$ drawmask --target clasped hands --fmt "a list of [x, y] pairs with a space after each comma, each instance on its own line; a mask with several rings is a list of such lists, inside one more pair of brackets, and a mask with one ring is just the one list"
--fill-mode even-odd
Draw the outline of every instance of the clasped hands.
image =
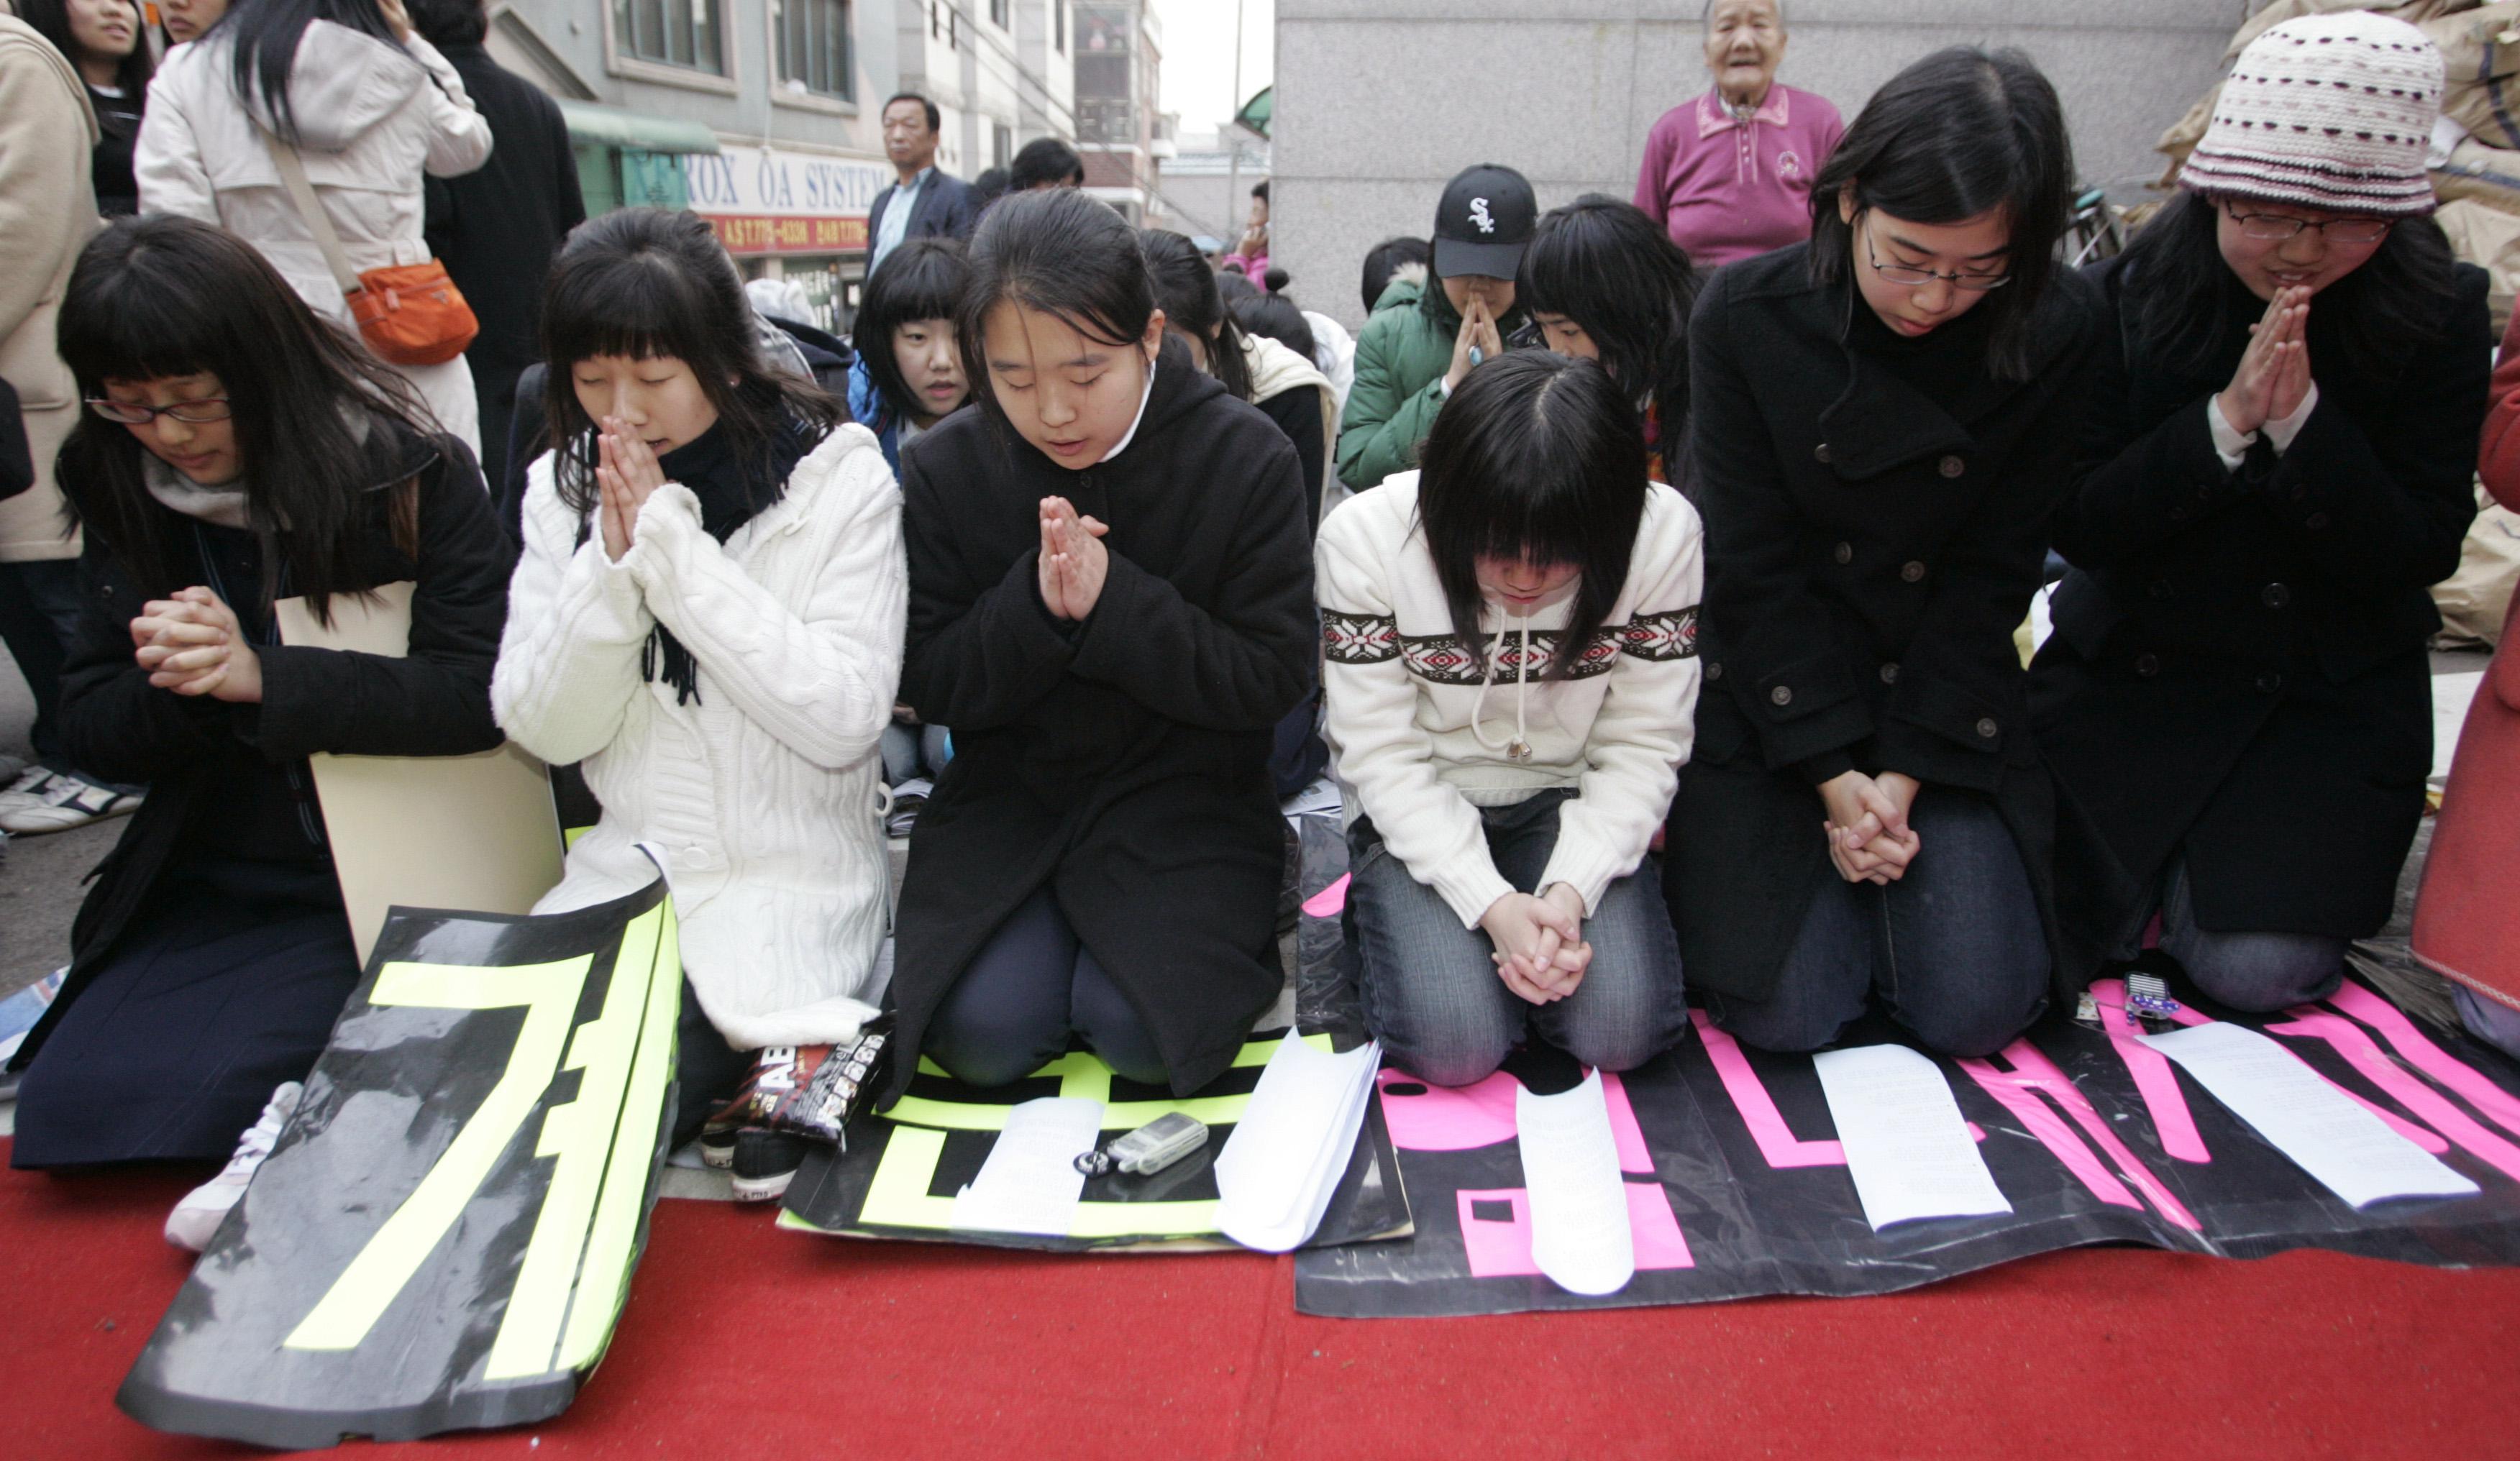
[[1058, 619], [1081, 622], [1092, 613], [1107, 578], [1108, 552], [1100, 541], [1109, 528], [1093, 516], [1080, 516], [1066, 498], [1054, 496], [1040, 501], [1039, 591], [1043, 604]]
[[2263, 429], [2267, 423], [2291, 418], [2307, 398], [2313, 383], [2306, 337], [2307, 321], [2313, 290], [2305, 286], [2276, 289], [2260, 321], [2251, 327], [2251, 337], [2229, 384], [2217, 397], [2224, 420], [2243, 437]]
[[599, 421], [597, 478], [599, 490], [598, 515], [604, 549], [608, 560], [617, 562], [633, 544], [638, 516], [647, 500], [667, 481], [654, 452], [622, 418], [608, 416]]
[[1920, 849], [1920, 839], [1908, 821], [1919, 782], [1906, 775], [1886, 771], [1874, 776], [1849, 770], [1819, 787], [1827, 815], [1823, 825], [1833, 865], [1844, 880], [1884, 885], [1901, 877]]
[[149, 685], [186, 696], [206, 696], [228, 703], [256, 704], [264, 695], [259, 659], [231, 607], [205, 587], [181, 589], [171, 599], [150, 600], [129, 626], [135, 648], [134, 660], [149, 676]]
[[1537, 896], [1513, 891], [1498, 899], [1481, 917], [1480, 924], [1495, 948], [1492, 958], [1503, 981], [1515, 996], [1535, 1005], [1567, 998], [1581, 982], [1594, 952], [1582, 938], [1581, 922], [1586, 912], [1581, 896], [1568, 884], [1555, 882]]

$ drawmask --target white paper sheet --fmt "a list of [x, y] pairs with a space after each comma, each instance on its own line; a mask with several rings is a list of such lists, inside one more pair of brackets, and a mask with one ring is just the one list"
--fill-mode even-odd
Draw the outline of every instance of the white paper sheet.
[[1372, 1041], [1341, 1054], [1316, 1049], [1290, 1031], [1273, 1055], [1216, 1163], [1220, 1231], [1240, 1245], [1266, 1252], [1289, 1252], [1313, 1236], [1349, 1163], [1378, 1068], [1380, 1047]]
[[2144, 1042], [2174, 1059], [2219, 1101], [2332, 1193], [2357, 1209], [2390, 1198], [2473, 1195], [2479, 1187], [2403, 1136], [2331, 1085], [2273, 1039], [2236, 1025], [2219, 1022], [2144, 1038]]
[[1825, 1051], [1813, 1058], [1866, 1218], [1875, 1232], [1899, 1222], [1922, 1218], [2007, 1214], [2012, 1211], [1982, 1160], [1940, 1067], [1928, 1057], [1906, 1046], [1885, 1044]]
[[949, 1225], [956, 1229], [1017, 1232], [1056, 1237], [1068, 1236], [1085, 1178], [1072, 1163], [1098, 1143], [1103, 1106], [1097, 1100], [1046, 1096], [1014, 1105], [978, 1174], [957, 1194]]
[[1595, 1297], [1618, 1292], [1635, 1276], [1636, 1261], [1627, 1196], [1598, 1070], [1594, 1071], [1574, 1089], [1546, 1097], [1518, 1087], [1516, 1097], [1517, 1137], [1530, 1216], [1534, 1262], [1543, 1274], [1568, 1292]]

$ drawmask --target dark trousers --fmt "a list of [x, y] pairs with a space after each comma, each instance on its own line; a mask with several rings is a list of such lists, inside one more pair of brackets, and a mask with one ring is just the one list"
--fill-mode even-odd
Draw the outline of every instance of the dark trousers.
[[77, 559], [64, 559], [0, 563], [0, 638], [30, 688], [36, 712], [30, 736], [36, 755], [53, 771], [71, 770], [62, 757], [58, 736], [58, 712], [62, 674], [78, 616]]
[[1075, 1034], [1122, 1078], [1147, 1085], [1168, 1085], [1170, 1077], [1151, 1035], [1124, 994], [1080, 940], [1046, 885], [1025, 901], [995, 933], [949, 991], [927, 1026], [924, 1053], [960, 1080], [978, 1086], [1001, 1086], [1023, 1078], [1061, 1053]]
[[677, 1148], [698, 1137], [712, 1111], [731, 1099], [752, 1069], [756, 1052], [734, 1050], [708, 1018], [687, 976], [682, 985], [677, 1032], [677, 1095], [671, 1145]]
[[2027, 870], [2010, 833], [1992, 805], [1947, 788], [1926, 788], [1910, 814], [1921, 849], [1901, 879], [1886, 885], [1848, 883], [1832, 873], [1811, 902], [1770, 997], [1756, 1002], [1716, 995], [1708, 1001], [1715, 1024], [1748, 1043], [1772, 1051], [1821, 1049], [1862, 1014], [1876, 992], [1888, 1013], [1938, 1054], [1980, 1057], [2004, 1047], [2044, 1010], [2051, 961]]

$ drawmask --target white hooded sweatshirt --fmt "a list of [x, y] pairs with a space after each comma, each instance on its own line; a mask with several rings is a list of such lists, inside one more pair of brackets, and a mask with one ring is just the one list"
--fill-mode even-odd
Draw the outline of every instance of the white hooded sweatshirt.
[[[457, 177], [479, 168], [492, 151], [488, 122], [472, 107], [457, 71], [424, 39], [399, 45], [320, 20], [307, 25], [293, 59], [287, 87], [304, 169], [355, 271], [426, 262], [431, 255], [424, 237], [424, 176]], [[221, 226], [253, 244], [312, 307], [347, 325], [351, 320], [342, 292], [278, 173], [263, 134], [270, 121], [258, 97], [249, 111], [233, 85], [232, 41], [218, 34], [171, 50], [154, 77], [134, 157], [144, 214], [176, 212]], [[395, 367], [415, 383], [441, 423], [478, 451], [477, 407], [462, 357], [435, 367]]]

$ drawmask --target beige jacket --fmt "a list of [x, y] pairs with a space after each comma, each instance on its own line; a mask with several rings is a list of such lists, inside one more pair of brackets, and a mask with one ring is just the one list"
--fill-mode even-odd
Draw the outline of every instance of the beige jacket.
[[84, 89], [70, 65], [31, 25], [0, 14], [0, 375], [18, 393], [37, 475], [34, 487], [0, 504], [0, 562], [68, 558], [80, 553], [76, 535], [64, 536], [67, 520], [53, 475], [53, 460], [79, 411], [75, 381], [56, 351], [57, 313], [72, 265], [99, 223], [91, 177], [91, 154], [100, 132]]

